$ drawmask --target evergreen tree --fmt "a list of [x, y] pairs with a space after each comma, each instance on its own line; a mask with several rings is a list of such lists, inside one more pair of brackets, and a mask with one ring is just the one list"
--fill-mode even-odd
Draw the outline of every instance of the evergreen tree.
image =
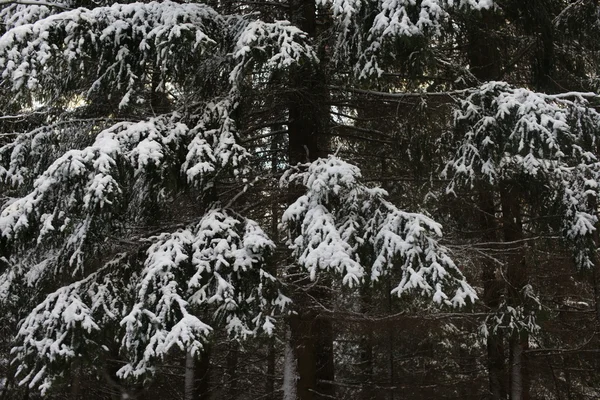
[[[244, 5], [233, 9], [230, 4], [175, 3], [167, 1], [129, 4], [10, 3], [2, 9], [3, 33], [0, 39], [0, 59], [3, 117], [0, 177], [4, 195], [0, 221], [0, 247], [3, 256], [2, 301], [8, 323], [19, 322], [11, 350], [19, 385], [48, 394], [57, 378], [71, 379], [72, 389], [78, 387], [76, 371], [85, 368], [118, 387], [123, 396], [134, 396], [159, 377], [158, 370], [178, 351], [208, 361], [210, 343], [220, 328], [232, 343], [261, 333], [272, 334], [278, 315], [293, 310], [301, 314], [306, 303], [292, 305], [280, 278], [287, 282], [289, 271], [275, 271], [271, 262], [277, 244], [239, 205], [246, 192], [256, 193], [263, 181], [264, 162], [243, 146], [244, 133], [240, 130], [254, 110], [248, 110], [253, 93], [277, 86], [293, 90], [286, 102], [289, 155], [283, 181], [293, 199], [281, 217], [281, 226], [288, 234], [289, 257], [308, 285], [325, 274], [332, 284], [341, 275], [341, 285], [355, 287], [399, 275], [393, 294], [415, 293], [442, 305], [463, 306], [477, 297], [440, 243], [441, 227], [424, 214], [404, 212], [385, 199], [385, 191], [361, 184], [360, 169], [335, 157], [316, 158], [328, 152], [326, 89], [327, 56], [316, 26], [316, 5], [313, 1], [291, 2], [289, 21], [265, 22]], [[361, 5], [319, 2], [319, 7], [332, 7], [334, 21], [330, 26], [350, 49], [365, 47], [365, 56], [352, 61], [357, 78], [381, 74], [386, 45], [404, 37], [425, 35], [433, 41], [451, 3], [377, 5], [377, 15], [367, 35], [349, 36], [364, 30]], [[321, 361], [298, 358], [300, 398], [312, 398], [315, 385], [303, 376], [316, 372]], [[332, 59], [332, 65], [343, 61], [344, 44]]]

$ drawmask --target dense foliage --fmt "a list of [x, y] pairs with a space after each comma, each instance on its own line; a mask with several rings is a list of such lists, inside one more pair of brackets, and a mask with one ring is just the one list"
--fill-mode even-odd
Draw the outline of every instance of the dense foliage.
[[597, 331], [600, 320], [600, 278], [598, 201], [600, 186], [597, 37], [600, 11], [595, 1], [393, 0], [158, 1], [115, 3], [105, 1], [0, 1], [0, 307], [1, 311], [0, 364], [2, 398], [258, 398], [300, 400], [327, 398], [404, 398], [575, 399], [599, 396]]

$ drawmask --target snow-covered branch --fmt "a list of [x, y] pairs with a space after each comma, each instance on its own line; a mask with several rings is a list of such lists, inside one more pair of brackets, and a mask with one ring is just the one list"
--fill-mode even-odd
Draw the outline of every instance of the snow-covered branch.
[[[545, 188], [548, 204], [557, 203], [563, 218], [563, 233], [565, 238], [578, 245], [577, 265], [581, 267], [590, 267], [591, 234], [596, 230], [597, 217], [594, 205], [599, 193], [600, 163], [596, 156], [599, 141], [598, 130], [600, 123], [600, 114], [586, 102], [587, 93], [566, 93], [562, 95], [549, 95], [522, 88], [515, 88], [503, 82], [488, 82], [462, 100], [459, 108], [455, 114], [455, 134], [452, 145], [456, 150], [445, 167], [444, 174], [451, 176], [452, 180], [447, 190], [453, 193], [456, 186], [465, 185], [472, 187], [480, 181], [494, 186], [501, 182], [532, 182], [534, 187]], [[539, 193], [532, 195], [539, 197]]]
[[305, 193], [289, 206], [282, 217], [282, 226], [288, 233], [290, 246], [298, 263], [308, 271], [312, 280], [325, 270], [342, 276], [343, 283], [349, 286], [364, 284], [368, 281], [376, 281], [382, 278], [391, 279], [395, 271], [400, 275], [400, 280], [393, 292], [400, 296], [406, 293], [413, 293], [431, 298], [438, 304], [462, 306], [475, 300], [477, 296], [448, 255], [446, 249], [438, 243], [441, 234], [441, 226], [423, 214], [404, 212], [385, 200], [386, 192], [379, 188], [369, 188], [360, 182], [361, 174], [358, 168], [333, 156], [326, 159], [320, 159], [310, 164], [292, 168], [281, 179], [283, 185], [300, 185], [305, 188]]
[[195, 225], [187, 229], [157, 237], [148, 252], [136, 291], [136, 303], [121, 323], [126, 331], [123, 341], [123, 347], [133, 360], [118, 371], [121, 377], [139, 377], [152, 372], [155, 361], [165, 356], [171, 348], [176, 347], [199, 354], [207, 337], [213, 328], [199, 319], [197, 315], [205, 315], [212, 322], [223, 321], [228, 334], [237, 337], [248, 337], [262, 331], [270, 334], [274, 327], [273, 315], [286, 309], [290, 300], [278, 290], [275, 277], [271, 275], [266, 267], [266, 260], [274, 247], [273, 243], [256, 223], [227, 210], [213, 210], [208, 213]]
[[[317, 4], [330, 7], [335, 21], [337, 38], [335, 49], [334, 59], [346, 63], [349, 58], [357, 61], [354, 67], [356, 75], [360, 78], [367, 78], [374, 75], [379, 76], [383, 73], [381, 55], [383, 50], [390, 44], [402, 38], [423, 37], [439, 37], [442, 33], [444, 24], [448, 19], [450, 10], [457, 8], [463, 8], [475, 10], [491, 9], [497, 6], [493, 0], [435, 0], [425, 1], [403, 0], [379, 0], [368, 2], [357, 0], [317, 0]], [[366, 25], [369, 31], [363, 30]]]

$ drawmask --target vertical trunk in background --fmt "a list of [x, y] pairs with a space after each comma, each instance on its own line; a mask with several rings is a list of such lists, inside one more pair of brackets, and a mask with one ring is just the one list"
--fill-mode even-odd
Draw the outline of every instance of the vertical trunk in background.
[[553, 15], [559, 10], [552, 10], [554, 3], [544, 0], [531, 0], [522, 2], [516, 2], [522, 16], [522, 23], [525, 32], [535, 38], [536, 42], [533, 52], [531, 75], [532, 83], [537, 90], [544, 92], [566, 91], [564, 87], [560, 86], [553, 78], [555, 56], [554, 51], [555, 42], [554, 37], [555, 22]]
[[[298, 377], [296, 391], [297, 399], [308, 400], [335, 397], [334, 387], [331, 383], [334, 379], [333, 344], [333, 329], [331, 321], [318, 318], [318, 312], [310, 308], [314, 304], [311, 297], [327, 307], [331, 302], [330, 286], [321, 279], [315, 287], [310, 289], [308, 294], [299, 289], [296, 301], [298, 313], [290, 318], [291, 337], [296, 360], [296, 365]], [[327, 91], [322, 66], [304, 65], [295, 68], [291, 74], [291, 92], [289, 98], [289, 121], [288, 126], [289, 142], [288, 155], [290, 165], [311, 161], [319, 157], [318, 139], [326, 128], [329, 115], [326, 103]], [[289, 20], [312, 38], [316, 38], [316, 8], [314, 0], [289, 0]], [[290, 201], [298, 194], [290, 189]], [[299, 285], [313, 284], [307, 280]]]
[[[360, 348], [360, 385], [361, 383], [360, 399], [365, 400], [372, 399], [374, 394], [373, 391], [373, 331], [374, 327], [369, 324], [365, 324], [363, 323], [361, 327], [364, 332], [359, 344]], [[366, 284], [360, 287], [361, 311], [363, 315], [369, 315], [372, 311], [372, 301], [371, 292]]]
[[206, 346], [199, 360], [191, 355], [191, 353], [186, 353], [185, 374], [185, 381], [184, 385], [185, 389], [184, 398], [186, 400], [208, 400], [210, 397], [210, 383], [209, 379], [210, 371], [210, 349]]
[[[501, 61], [500, 43], [494, 35], [494, 31], [499, 28], [503, 20], [492, 11], [483, 11], [468, 22], [468, 29], [467, 33], [468, 45], [467, 53], [469, 60], [470, 70], [477, 79], [483, 82], [494, 80], [500, 75]], [[504, 339], [502, 333], [495, 334], [490, 332], [487, 339], [487, 363], [490, 395], [493, 400], [505, 399], [507, 392], [507, 383], [504, 350]], [[492, 242], [497, 241], [497, 226], [495, 214], [494, 194], [493, 187], [482, 185], [478, 190], [478, 208], [480, 212], [480, 227], [483, 241]], [[483, 300], [488, 307], [493, 310], [499, 306], [502, 286], [504, 285], [496, 278], [496, 264], [491, 260], [482, 260], [482, 277], [484, 289]]]
[[237, 396], [237, 386], [238, 376], [237, 372], [239, 351], [239, 342], [232, 342], [229, 347], [229, 350], [226, 359], [227, 367], [227, 380], [228, 384], [227, 399], [235, 399]]
[[[395, 361], [394, 354], [395, 350], [394, 339], [394, 335], [395, 331], [394, 327], [394, 323], [391, 319], [387, 324], [388, 344], [389, 353], [388, 355], [389, 379], [389, 400], [394, 400], [395, 388], [396, 383], [395, 376]], [[393, 309], [393, 302], [392, 287], [391, 282], [388, 278], [387, 283], [387, 290], [388, 312], [389, 315], [392, 315]]]
[[286, 336], [284, 354], [283, 389], [283, 400], [297, 400], [297, 390], [298, 382], [297, 384], [298, 374], [297, 369], [296, 352], [294, 351], [291, 334], [288, 330]]
[[[389, 387], [388, 394], [389, 392], [388, 400], [394, 400], [395, 396], [395, 387], [396, 383], [395, 374], [395, 356], [394, 358], [395, 347], [394, 340], [396, 332], [393, 320], [391, 318], [387, 323], [386, 330], [388, 341], [387, 347], [388, 349], [388, 360], [387, 358], [388, 368]], [[389, 316], [393, 314], [393, 305], [392, 284], [390, 279], [386, 279], [387, 312]], [[380, 162], [381, 166], [380, 176], [384, 177], [388, 176], [388, 165], [386, 157], [382, 157]], [[390, 187], [390, 182], [386, 180], [381, 182], [381, 187], [389, 192]]]
[[[502, 332], [496, 333], [490, 332], [487, 338], [487, 362], [490, 394], [494, 400], [506, 399], [506, 395], [507, 391], [506, 386], [506, 372], [504, 354], [504, 340]], [[481, 213], [480, 226], [483, 232], [482, 237], [483, 241], [492, 242], [498, 241], [496, 233], [497, 225], [495, 215], [496, 210], [494, 202], [493, 191], [488, 187], [482, 187], [479, 191], [479, 208]], [[482, 278], [484, 290], [483, 300], [487, 307], [494, 311], [499, 305], [502, 291], [504, 284], [496, 278], [496, 266], [494, 260], [482, 260]]]
[[79, 358], [75, 358], [71, 365], [71, 391], [70, 400], [76, 400], [80, 399], [81, 387], [81, 361]]
[[[597, 251], [595, 249], [593, 256], [593, 262], [592, 279], [594, 294], [595, 308], [597, 324], [600, 324], [600, 260], [598, 256]], [[596, 249], [600, 248], [600, 222], [596, 224], [596, 229], [593, 233], [593, 242]], [[598, 207], [596, 198], [590, 195], [589, 197], [590, 209], [594, 210], [594, 214], [598, 217], [600, 217], [597, 211]], [[598, 150], [596, 154], [600, 154]]]
[[[519, 193], [514, 184], [504, 181], [500, 186], [500, 194], [502, 210], [502, 220], [504, 241], [509, 243], [510, 256], [507, 265], [506, 275], [507, 297], [508, 304], [513, 307], [524, 305], [523, 288], [527, 285], [528, 280], [525, 257], [522, 245], [519, 241], [523, 239]], [[527, 364], [524, 351], [528, 348], [528, 336], [526, 332], [516, 332], [512, 333], [509, 339], [510, 354], [509, 358], [510, 374], [510, 400], [529, 400], [529, 380]]]
[[[596, 229], [593, 233], [593, 238], [594, 251], [592, 255], [593, 266], [592, 269], [592, 281], [594, 296], [596, 319], [596, 323], [600, 325], [600, 258], [598, 254], [598, 250], [600, 247], [600, 216], [598, 212], [598, 200], [594, 195], [590, 194], [588, 197], [588, 202], [589, 208], [598, 219], [595, 227]], [[595, 151], [596, 156], [600, 156], [600, 144], [597, 144]]]
[[275, 385], [276, 361], [275, 338], [273, 337], [269, 339], [267, 359], [267, 378], [265, 388], [266, 395], [265, 400], [276, 400]]
[[[275, 400], [277, 396], [275, 389], [276, 360], [275, 335], [269, 339], [267, 354], [267, 377], [265, 386], [266, 400]], [[271, 172], [273, 176], [277, 176], [279, 163], [283, 163], [279, 156], [281, 147], [282, 135], [277, 134], [273, 137], [270, 144], [271, 158]], [[280, 209], [280, 205], [275, 198], [271, 203], [271, 237], [275, 243], [279, 243], [280, 238], [278, 228]], [[274, 264], [268, 271], [274, 276], [278, 275]], [[280, 131], [284, 128], [281, 126], [273, 126], [272, 131]], [[274, 187], [273, 193], [278, 193]]]
[[[318, 66], [304, 65], [298, 67], [292, 72], [288, 130], [289, 138], [289, 145], [288, 152], [290, 165], [311, 161], [318, 158], [318, 143], [317, 138], [324, 128], [324, 113], [323, 105], [325, 86], [324, 77]], [[290, 18], [291, 22], [313, 38], [316, 36], [315, 0], [290, 0]]]
[[194, 375], [195, 359], [190, 352], [187, 351], [185, 361], [185, 375], [184, 390], [185, 388], [184, 396], [184, 400], [194, 400]]

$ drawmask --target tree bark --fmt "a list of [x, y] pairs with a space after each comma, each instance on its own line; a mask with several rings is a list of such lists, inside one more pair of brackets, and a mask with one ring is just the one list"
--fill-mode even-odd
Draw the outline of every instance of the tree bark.
[[[508, 299], [508, 304], [513, 307], [524, 306], [523, 290], [528, 282], [528, 278], [524, 252], [519, 241], [523, 239], [523, 232], [521, 218], [519, 194], [515, 185], [510, 182], [503, 182], [500, 186], [504, 240], [509, 243], [509, 248], [511, 255], [508, 260], [506, 272], [506, 280]], [[510, 400], [529, 400], [529, 379], [526, 356], [524, 352], [528, 346], [528, 333], [516, 331], [509, 337], [510, 355], [509, 363], [510, 369]]]
[[[471, 23], [467, 34], [469, 44], [467, 52], [473, 75], [481, 81], [488, 81], [496, 79], [500, 75], [501, 65], [501, 59], [500, 44], [497, 39], [490, 34], [501, 23], [501, 19], [492, 11], [483, 10], [479, 16]], [[488, 383], [491, 399], [495, 400], [506, 399], [507, 389], [507, 383], [504, 350], [504, 339], [501, 332], [495, 333], [490, 332], [486, 340], [487, 354]], [[478, 207], [480, 211], [480, 227], [483, 233], [482, 240], [490, 242], [497, 241], [497, 223], [495, 215], [496, 209], [494, 202], [494, 189], [488, 185], [481, 184], [478, 191]], [[496, 270], [498, 266], [491, 260], [482, 260], [482, 277], [484, 289], [483, 302], [492, 310], [497, 308], [500, 302], [503, 285], [496, 277]]]
[[81, 361], [78, 357], [71, 363], [71, 392], [70, 396], [71, 400], [76, 400], [80, 399], [81, 387]]
[[[365, 331], [366, 331], [360, 341], [360, 369], [361, 373], [360, 378], [361, 386], [360, 399], [363, 400], [373, 399], [373, 327], [369, 326], [364, 326]], [[362, 312], [365, 316], [372, 312], [372, 303], [371, 292], [367, 286], [361, 286], [361, 298]]]
[[265, 388], [267, 400], [276, 400], [275, 385], [276, 361], [275, 339], [270, 337], [269, 341], [267, 359], [267, 376]]
[[[297, 301], [298, 313], [290, 318], [291, 336], [297, 364], [298, 379], [296, 389], [296, 395], [299, 400], [310, 400], [335, 396], [335, 387], [328, 382], [334, 381], [333, 328], [331, 320], [317, 320], [318, 313], [313, 308], [314, 302], [311, 298], [322, 304], [329, 305], [331, 296], [326, 280], [321, 279], [320, 288], [306, 288], [310, 293], [303, 293], [304, 289], [300, 289]], [[318, 140], [326, 128], [329, 115], [326, 103], [327, 93], [325, 77], [322, 71], [323, 66], [302, 65], [294, 68], [291, 74], [292, 91], [289, 100], [289, 119], [288, 128], [289, 142], [288, 155], [290, 165], [313, 161], [320, 156]], [[290, 20], [312, 38], [316, 37], [316, 8], [314, 0], [290, 0], [289, 4]], [[290, 191], [290, 201], [294, 200], [297, 194], [293, 187]], [[313, 284], [306, 278], [300, 285], [306, 287]]]
[[286, 337], [284, 357], [283, 395], [283, 400], [297, 400], [298, 375], [297, 370], [296, 352], [294, 348], [296, 344], [296, 340], [292, 338], [291, 334], [288, 330]]
[[[600, 245], [600, 221], [596, 225], [596, 229], [593, 233], [593, 239], [594, 251], [592, 255], [593, 259], [592, 276], [592, 280], [594, 295], [596, 319], [598, 324], [600, 324], [600, 260], [597, 253], [597, 250]], [[594, 210], [594, 214], [599, 218], [597, 210], [598, 209], [597, 200], [594, 196], [590, 195], [588, 199], [588, 203], [591, 210]], [[596, 152], [600, 155], [600, 150]]]
[[[494, 400], [506, 399], [506, 374], [504, 350], [504, 340], [502, 332], [494, 333], [490, 332], [486, 340], [488, 377], [490, 396]], [[495, 213], [494, 194], [490, 187], [480, 187], [479, 193], [480, 225], [482, 232], [482, 240], [492, 242], [497, 240], [496, 229], [497, 227]], [[487, 307], [493, 310], [499, 306], [503, 284], [496, 277], [496, 271], [497, 267], [493, 260], [482, 260], [482, 276], [484, 291], [483, 300]]]
[[210, 349], [206, 346], [205, 348], [199, 359], [198, 359], [189, 352], [186, 354], [185, 375], [185, 386], [184, 400], [208, 400], [210, 396]]
[[194, 378], [195, 358], [190, 352], [186, 352], [185, 367], [184, 400], [194, 400]]
[[232, 342], [230, 346], [226, 361], [227, 365], [227, 376], [229, 384], [228, 391], [228, 399], [235, 399], [237, 396], [237, 385], [238, 377], [237, 372], [239, 349], [239, 344], [236, 342]]
[[523, 350], [520, 339], [519, 334], [516, 333], [511, 336], [510, 343], [510, 354], [511, 362], [510, 360], [511, 374], [511, 394], [510, 398], [513, 400], [519, 400], [523, 399], [524, 386], [523, 381]]

